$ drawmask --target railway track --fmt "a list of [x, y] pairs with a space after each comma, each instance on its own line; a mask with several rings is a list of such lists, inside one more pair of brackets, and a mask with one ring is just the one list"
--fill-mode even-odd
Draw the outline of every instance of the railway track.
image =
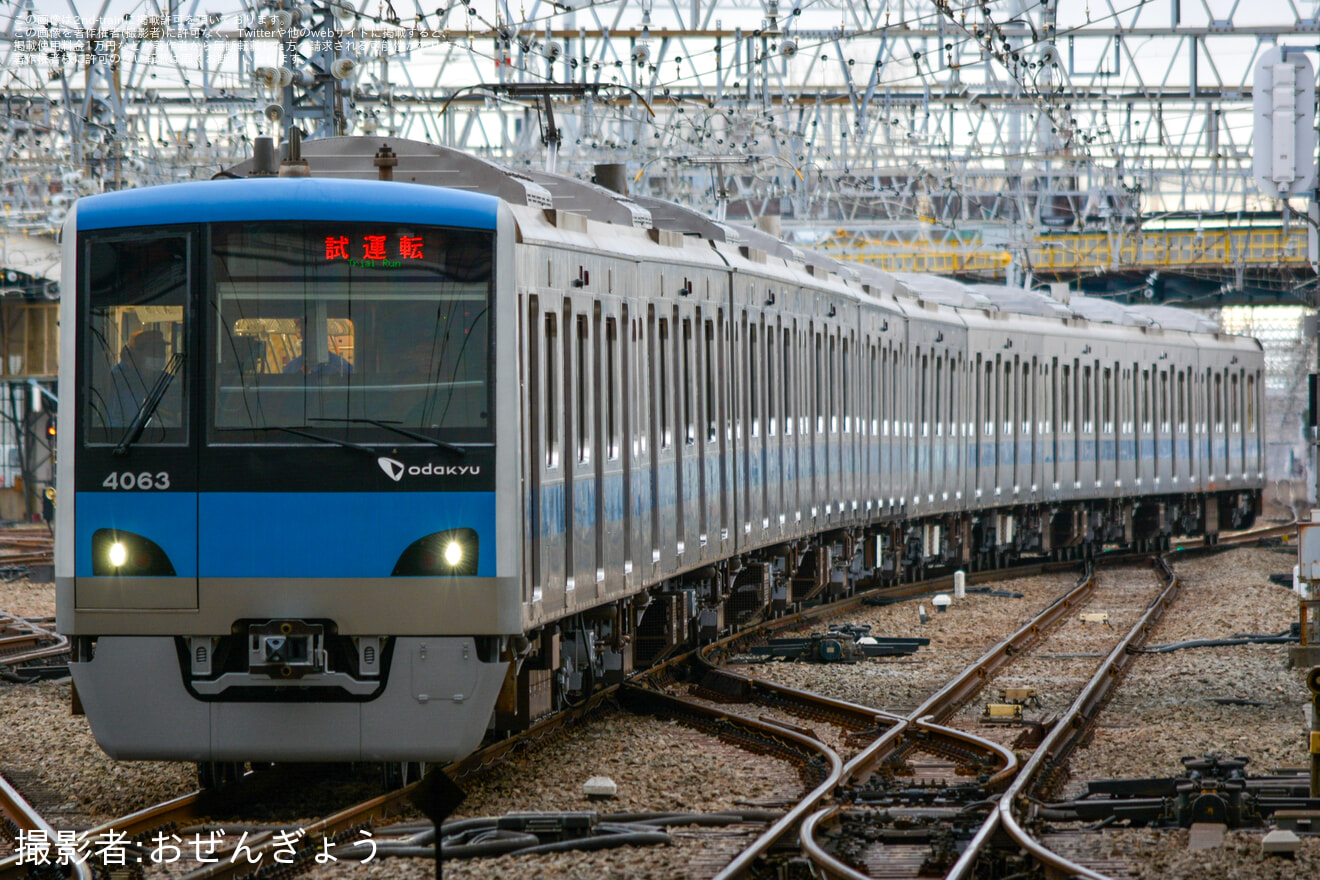
[[[1148, 621], [1132, 630], [1068, 715], [1020, 773], [1012, 752], [991, 740], [936, 723], [977, 692], [1000, 667], [1033, 644], [1054, 621], [1070, 613], [1089, 596], [1094, 584], [1089, 578], [982, 657], [907, 715], [898, 715], [742, 677], [718, 664], [751, 642], [830, 614], [842, 614], [865, 599], [863, 594], [780, 618], [707, 646], [696, 656], [679, 657], [629, 684], [598, 693], [582, 707], [541, 721], [521, 736], [495, 744], [444, 770], [459, 781], [582, 720], [612, 698], [672, 716], [727, 737], [779, 750], [816, 782], [807, 795], [759, 835], [719, 874], [720, 878], [743, 877], [764, 854], [797, 832], [807, 857], [829, 876], [864, 876], [824, 851], [817, 838], [832, 833], [845, 819], [837, 808], [820, 807], [842, 782], [868, 774], [902, 748], [919, 744], [927, 758], [920, 771], [947, 782], [969, 767], [975, 768], [986, 793], [1004, 792], [996, 809], [981, 808], [986, 817], [948, 876], [967, 876], [977, 853], [998, 827], [1021, 830], [1022, 820], [1012, 812], [1015, 804], [1028, 803], [1029, 786], [1074, 745], [1126, 661], [1125, 648], [1150, 629]], [[754, 718], [662, 692], [664, 677], [683, 663], [699, 663], [707, 676], [703, 689], [808, 720], [836, 725], [866, 745], [849, 759], [824, 744], [812, 732], [775, 718]], [[305, 827], [298, 860], [309, 865], [315, 856], [317, 837], [338, 841], [406, 808], [416, 786], [412, 786], [360, 803]], [[193, 824], [206, 815], [206, 794], [197, 792], [83, 832], [84, 839], [112, 828], [136, 839]], [[1076, 567], [1074, 563], [1040, 563], [1003, 572], [987, 572], [968, 577], [974, 584]], [[885, 589], [886, 596], [913, 596], [951, 587], [951, 576]], [[240, 876], [223, 862], [187, 875], [195, 880]], [[1292, 532], [1292, 525], [1259, 530], [1237, 540], [1246, 541]], [[253, 854], [273, 852], [274, 833], [251, 840]], [[0, 862], [1, 880], [23, 876], [12, 856]], [[1084, 876], [1098, 876], [1065, 860], [1061, 863]], [[1022, 844], [1030, 853], [1041, 844]], [[1047, 850], [1036, 857], [1048, 861]], [[1234, 543], [1226, 536], [1222, 547]]]

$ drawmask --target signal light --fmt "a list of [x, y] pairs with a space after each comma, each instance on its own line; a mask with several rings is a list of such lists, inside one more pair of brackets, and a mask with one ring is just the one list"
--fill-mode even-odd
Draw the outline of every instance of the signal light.
[[53, 423], [49, 423], [46, 428], [46, 432], [49, 437], [55, 437], [57, 434], [57, 426]]

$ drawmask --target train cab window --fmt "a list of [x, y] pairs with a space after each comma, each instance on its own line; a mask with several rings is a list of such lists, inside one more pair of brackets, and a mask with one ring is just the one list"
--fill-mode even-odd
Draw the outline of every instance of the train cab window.
[[393, 427], [458, 442], [479, 442], [491, 439], [493, 393], [490, 306], [492, 290], [493, 236], [484, 231], [352, 221], [348, 222], [223, 223], [212, 226], [209, 260], [213, 287], [207, 309], [208, 337], [210, 441], [220, 443], [307, 443], [296, 431], [353, 442], [398, 444], [405, 441]]
[[117, 445], [125, 441], [139, 445], [186, 445], [189, 441], [187, 412], [189, 397], [188, 331], [191, 278], [191, 237], [187, 235], [138, 234], [130, 238], [121, 233], [112, 235], [88, 234], [78, 282], [86, 298], [86, 342], [82, 350], [86, 386], [82, 396], [84, 439], [88, 445]]

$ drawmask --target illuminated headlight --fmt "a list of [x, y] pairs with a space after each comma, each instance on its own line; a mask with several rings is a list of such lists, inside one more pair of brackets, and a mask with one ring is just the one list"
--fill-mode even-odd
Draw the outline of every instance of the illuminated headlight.
[[479, 540], [477, 532], [470, 528], [456, 528], [427, 535], [412, 542], [399, 557], [392, 573], [396, 576], [477, 576], [479, 556]]
[[92, 557], [92, 574], [98, 576], [175, 576], [176, 572], [168, 556], [161, 547], [154, 542], [138, 534], [110, 529], [99, 529], [93, 533], [91, 541]]

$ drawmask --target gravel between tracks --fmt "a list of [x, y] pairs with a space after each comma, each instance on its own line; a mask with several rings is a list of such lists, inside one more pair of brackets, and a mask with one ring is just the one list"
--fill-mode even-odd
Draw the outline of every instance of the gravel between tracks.
[[[1090, 742], [1071, 757], [1071, 776], [1061, 795], [1069, 797], [1083, 792], [1085, 780], [1181, 774], [1179, 756], [1211, 753], [1249, 756], [1248, 773], [1267, 774], [1277, 768], [1307, 766], [1305, 706], [1309, 699], [1302, 670], [1287, 669], [1287, 645], [1249, 645], [1236, 647], [1196, 648], [1139, 657], [1107, 707]], [[1150, 645], [1204, 638], [1221, 638], [1243, 633], [1277, 633], [1287, 628], [1297, 617], [1297, 596], [1267, 579], [1271, 573], [1291, 572], [1296, 550], [1289, 548], [1242, 548], [1204, 559], [1174, 562], [1185, 589], [1149, 637]], [[1134, 875], [1142, 880], [1223, 877], [1239, 880], [1271, 880], [1315, 875], [1320, 864], [1320, 839], [1305, 837], [1296, 861], [1261, 856], [1260, 831], [1231, 832], [1221, 848], [1189, 853], [1186, 831], [1110, 829], [1095, 838], [1094, 850], [1135, 865]], [[1217, 698], [1246, 699], [1263, 705], [1222, 705], [1211, 701]]]
[[[1213, 751], [1249, 755], [1254, 773], [1306, 763], [1303, 708], [1308, 698], [1301, 670], [1288, 670], [1286, 645], [1195, 649], [1138, 658], [1090, 743], [1073, 756], [1065, 796], [1076, 792], [1086, 779], [1178, 772], [1178, 756]], [[539, 809], [595, 809], [601, 813], [648, 809], [713, 811], [745, 801], [768, 802], [799, 792], [802, 784], [791, 766], [730, 747], [711, 748], [712, 739], [672, 723], [607, 712], [571, 734], [545, 744], [474, 781], [459, 815], [470, 816]], [[921, 627], [914, 602], [857, 610], [842, 619], [872, 624], [877, 635], [924, 635], [933, 641], [913, 658], [874, 660], [848, 666], [787, 663], [741, 666], [737, 670], [871, 706], [903, 712], [1070, 586], [1076, 578], [1064, 574], [1005, 582], [997, 587], [1025, 593], [1023, 600], [971, 595]], [[68, 714], [69, 683], [53, 682], [0, 689], [0, 770], [20, 757], [50, 789], [67, 794], [73, 811], [84, 811], [88, 821], [108, 818], [192, 789], [192, 766], [180, 763], [117, 763], [105, 757], [92, 741], [85, 719]], [[1292, 551], [1252, 547], [1177, 565], [1187, 589], [1150, 638], [1150, 643], [1283, 631], [1296, 617], [1296, 596], [1268, 581], [1268, 574], [1292, 570]], [[1258, 833], [1234, 832], [1220, 849], [1189, 854], [1184, 831], [1111, 830], [1097, 837], [1099, 847], [1137, 862], [1141, 880], [1216, 877], [1270, 880], [1315, 874], [1320, 864], [1320, 842], [1307, 838], [1295, 862], [1261, 857]], [[716, 835], [677, 829], [673, 846], [590, 854], [567, 854], [445, 864], [446, 877], [496, 877], [669, 878], [710, 875], [698, 867]], [[317, 879], [433, 877], [436, 867], [427, 860], [393, 860], [364, 865], [353, 860], [315, 869]], [[0, 608], [28, 617], [53, 613], [53, 585], [0, 584]], [[580, 792], [582, 781], [600, 772], [621, 785], [615, 801], [587, 802]], [[1255, 700], [1264, 706], [1220, 705], [1206, 700], [1219, 697]]]
[[[871, 659], [853, 664], [825, 664], [802, 662], [778, 662], [732, 666], [738, 673], [903, 715], [915, 708], [929, 695], [1077, 583], [1075, 574], [1053, 574], [1005, 581], [991, 586], [996, 590], [1023, 593], [1022, 599], [972, 593], [952, 603], [946, 613], [934, 613], [930, 599], [912, 600], [881, 606], [864, 606], [841, 616], [804, 627], [799, 634], [827, 630], [829, 622], [870, 624], [873, 636], [930, 638], [931, 643], [908, 657]], [[929, 623], [921, 625], [918, 606], [925, 604]]]

